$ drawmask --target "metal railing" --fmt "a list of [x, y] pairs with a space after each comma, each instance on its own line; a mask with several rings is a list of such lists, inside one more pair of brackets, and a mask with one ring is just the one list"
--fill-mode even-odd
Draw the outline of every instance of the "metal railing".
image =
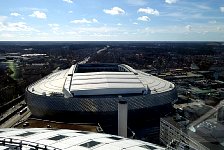
[[9, 147], [13, 147], [17, 149], [17, 148], [22, 149], [23, 147], [27, 147], [36, 149], [49, 150], [61, 150], [61, 149], [53, 147], [54, 146], [49, 146], [47, 145], [34, 142], [22, 140], [10, 138], [6, 138], [0, 137], [0, 145]]

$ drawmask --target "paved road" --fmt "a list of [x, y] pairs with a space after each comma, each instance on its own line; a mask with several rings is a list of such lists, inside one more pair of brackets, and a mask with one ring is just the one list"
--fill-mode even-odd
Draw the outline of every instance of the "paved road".
[[108, 46], [104, 47], [104, 48], [97, 51], [97, 54], [99, 54], [104, 51], [108, 49], [110, 46]]
[[0, 120], [4, 119], [5, 118], [11, 114], [15, 112], [20, 108], [23, 107], [21, 106], [26, 104], [25, 101], [26, 100], [24, 100], [20, 102], [9, 109], [3, 113], [1, 115], [1, 119]]
[[91, 57], [90, 56], [85, 58], [83, 59], [85, 60], [80, 61], [79, 64], [84, 64], [88, 62]]
[[[84, 64], [88, 62], [91, 57], [89, 56], [87, 57], [86, 57], [81, 61], [77, 63], [81, 64]], [[99, 54], [104, 51], [108, 49], [110, 46], [108, 46], [104, 47], [104, 48], [97, 51], [96, 54]]]
[[31, 114], [31, 112], [29, 110], [29, 109], [21, 115], [18, 113], [16, 114], [12, 117], [2, 124], [1, 123], [0, 128], [9, 128], [14, 126], [17, 122], [27, 119]]

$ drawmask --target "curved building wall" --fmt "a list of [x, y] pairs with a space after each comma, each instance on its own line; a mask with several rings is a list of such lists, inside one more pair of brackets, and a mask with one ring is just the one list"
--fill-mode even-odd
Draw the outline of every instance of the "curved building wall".
[[128, 109], [131, 110], [151, 109], [151, 108], [165, 105], [170, 104], [176, 100], [177, 100], [177, 93], [175, 88], [174, 88], [169, 91], [163, 92], [163, 93], [132, 96], [117, 98], [119, 97], [107, 98], [103, 97], [91, 98], [65, 98], [61, 96], [50, 96], [38, 95], [31, 93], [27, 88], [26, 93], [26, 100], [27, 104], [31, 111], [33, 115], [38, 117], [51, 116], [55, 115], [54, 112], [75, 112], [80, 114], [85, 113], [97, 113], [112, 112], [116, 112], [117, 110], [117, 106], [118, 100], [126, 100], [128, 103]]

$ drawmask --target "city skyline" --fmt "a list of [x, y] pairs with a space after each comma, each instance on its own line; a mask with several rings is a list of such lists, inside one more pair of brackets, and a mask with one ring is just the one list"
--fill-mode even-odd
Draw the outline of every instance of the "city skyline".
[[44, 1], [38, 0], [19, 0], [17, 1], [10, 0], [1, 2], [0, 11], [0, 41], [55, 41], [53, 40], [60, 41], [224, 41], [224, 0], [214, 0], [203, 0], [196, 2], [192, 0], [121, 0], [110, 1], [98, 0], [48, 0]]

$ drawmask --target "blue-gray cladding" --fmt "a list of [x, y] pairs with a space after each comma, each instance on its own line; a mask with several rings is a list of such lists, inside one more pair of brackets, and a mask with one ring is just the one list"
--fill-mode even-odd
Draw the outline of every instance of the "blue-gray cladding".
[[39, 117], [43, 117], [49, 115], [50, 112], [55, 112], [53, 111], [62, 112], [64, 111], [69, 112], [80, 112], [78, 113], [85, 112], [94, 112], [98, 113], [103, 112], [112, 112], [117, 111], [118, 107], [117, 108], [118, 104], [117, 104], [119, 100], [124, 100], [128, 102], [128, 109], [131, 110], [138, 110], [152, 108], [157, 106], [161, 106], [175, 102], [177, 99], [177, 93], [175, 88], [168, 91], [162, 93], [132, 96], [117, 98], [119, 97], [107, 98], [103, 97], [91, 98], [66, 98], [58, 96], [51, 96], [37, 95], [28, 91], [28, 88], [26, 91], [26, 101], [28, 106], [30, 110], [33, 115]]

